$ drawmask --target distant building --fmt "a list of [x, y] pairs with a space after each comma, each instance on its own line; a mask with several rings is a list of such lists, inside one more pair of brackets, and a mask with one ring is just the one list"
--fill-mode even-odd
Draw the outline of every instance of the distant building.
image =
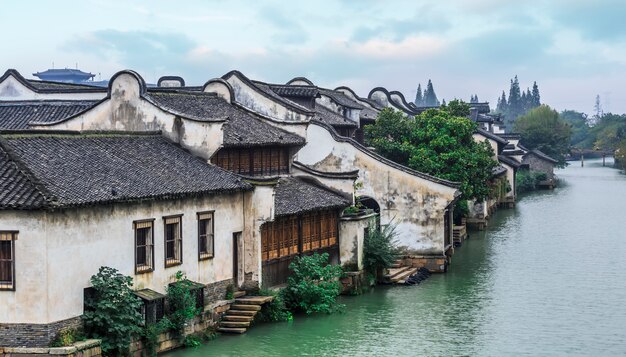
[[39, 72], [33, 73], [33, 77], [34, 76], [42, 80], [60, 82], [81, 84], [87, 81], [92, 81], [95, 76], [95, 74], [84, 72], [78, 69], [71, 69], [65, 68], [63, 69], [49, 69], [43, 72]]

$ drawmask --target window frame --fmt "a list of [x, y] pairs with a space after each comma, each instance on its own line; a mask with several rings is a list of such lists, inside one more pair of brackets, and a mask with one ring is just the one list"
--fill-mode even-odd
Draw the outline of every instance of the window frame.
[[[153, 272], [155, 267], [155, 259], [154, 248], [155, 244], [154, 237], [154, 231], [155, 227], [154, 223], [155, 219], [154, 218], [150, 219], [146, 219], [133, 221], [134, 243], [134, 249], [135, 263], [134, 261], [135, 269], [135, 275], [143, 274]], [[137, 230], [145, 227], [137, 228], [137, 224], [151, 223], [151, 228], [150, 233], [151, 243], [150, 248], [151, 246], [151, 263], [148, 269], [139, 269], [137, 258], [137, 250], [138, 246], [137, 241], [138, 236], [137, 234]], [[147, 244], [144, 244], [144, 248], [148, 246]], [[148, 258], [148, 254], [146, 252], [146, 259]]]
[[[214, 209], [209, 211], [197, 212], [196, 216], [197, 218], [197, 225], [198, 229], [197, 233], [198, 237], [198, 260], [200, 261], [212, 259], [215, 257], [215, 213]], [[211, 237], [211, 253], [201, 251], [203, 248], [201, 243], [202, 239], [200, 231], [201, 222], [207, 220], [207, 218], [199, 218], [204, 215], [210, 215]], [[208, 233], [205, 233], [205, 239], [208, 239]]]
[[0, 234], [10, 236], [10, 239], [2, 241], [9, 241], [11, 249], [11, 255], [10, 259], [0, 259], [0, 262], [9, 262], [11, 269], [11, 280], [9, 284], [5, 284], [4, 282], [0, 282], [0, 291], [16, 291], [16, 277], [15, 264], [16, 260], [15, 253], [15, 243], [18, 238], [19, 231], [13, 230], [4, 230], [0, 232]]
[[[183, 264], [183, 235], [182, 220], [183, 214], [177, 214], [175, 215], [163, 216], [163, 224], [164, 230], [163, 234], [164, 240], [164, 267], [167, 268], [177, 266]], [[170, 224], [178, 224], [178, 251], [180, 255], [177, 260], [176, 258], [168, 260], [167, 253], [168, 233], [167, 226]], [[167, 221], [173, 219], [178, 219], [178, 223], [167, 223]], [[177, 239], [174, 237], [174, 254], [176, 254], [176, 243]]]

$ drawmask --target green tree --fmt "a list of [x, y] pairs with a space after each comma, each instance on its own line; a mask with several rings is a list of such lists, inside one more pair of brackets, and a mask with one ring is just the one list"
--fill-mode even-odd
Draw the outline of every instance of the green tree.
[[86, 331], [90, 337], [102, 339], [102, 351], [105, 356], [124, 356], [128, 354], [128, 350], [132, 337], [141, 334], [142, 315], [140, 314], [141, 300], [135, 296], [132, 289], [132, 278], [121, 274], [117, 270], [107, 267], [101, 267], [98, 273], [90, 278], [94, 293], [88, 295], [85, 302], [85, 311], [83, 315], [83, 319]]
[[571, 126], [572, 130], [572, 134], [570, 142], [571, 145], [579, 148], [591, 149], [595, 140], [590, 137], [590, 128], [587, 122], [587, 115], [584, 113], [571, 110], [564, 110], [559, 115], [560, 118]]
[[503, 90], [502, 95], [498, 100], [497, 106], [496, 108], [496, 112], [502, 114], [506, 114], [507, 110], [508, 110], [506, 94]]
[[424, 92], [423, 101], [423, 105], [426, 106], [439, 106], [440, 104], [439, 100], [438, 100], [433, 87], [431, 80], [429, 79], [426, 90]]
[[284, 295], [285, 303], [290, 310], [295, 311], [302, 311], [308, 314], [316, 312], [332, 313], [342, 306], [337, 304], [336, 300], [341, 291], [342, 286], [339, 280], [343, 273], [341, 266], [328, 263], [329, 253], [319, 254], [315, 253], [310, 256], [296, 256], [289, 266], [292, 272], [288, 279], [287, 285], [284, 291]]
[[515, 121], [514, 130], [520, 134], [521, 138], [520, 143], [530, 149], [538, 149], [559, 161], [560, 165], [564, 165], [564, 156], [569, 152], [571, 135], [572, 131], [570, 126], [560, 118], [558, 113], [545, 104], [533, 109], [526, 114]]
[[539, 89], [536, 80], [533, 84], [532, 93], [532, 108], [537, 107], [541, 105]]
[[418, 86], [414, 103], [417, 107], [423, 106], [423, 96], [421, 86], [421, 84], [418, 84]]
[[478, 126], [466, 117], [469, 113], [469, 105], [454, 99], [445, 107], [427, 110], [414, 118], [406, 117], [402, 113], [387, 109], [381, 112], [376, 123], [365, 128], [367, 144], [372, 146], [382, 155], [389, 159], [419, 171], [444, 179], [459, 182], [463, 199], [476, 199], [481, 200], [489, 196], [490, 190], [487, 183], [496, 164], [493, 151], [487, 142], [475, 142], [473, 134]]

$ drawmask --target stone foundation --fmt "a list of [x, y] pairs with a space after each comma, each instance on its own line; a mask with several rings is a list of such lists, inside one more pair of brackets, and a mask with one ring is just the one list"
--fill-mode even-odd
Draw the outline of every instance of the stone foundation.
[[215, 303], [217, 301], [224, 300], [226, 295], [227, 289], [229, 285], [234, 285], [233, 279], [227, 279], [225, 280], [209, 284], [208, 283], [204, 289], [204, 298], [205, 306]]
[[341, 278], [341, 282], [343, 287], [341, 294], [346, 295], [358, 295], [370, 288], [375, 282], [374, 281], [370, 282], [364, 269], [360, 271], [352, 272], [346, 272], [345, 277]]
[[83, 328], [81, 316], [47, 324], [10, 324], [0, 323], [0, 347], [37, 347], [48, 346], [56, 337], [61, 330], [66, 329], [74, 329]]
[[75, 343], [71, 346], [63, 347], [40, 348], [12, 347], [0, 348], [0, 355], [10, 357], [10, 356], [31, 357], [43, 357], [43, 355], [50, 355], [70, 357], [101, 357], [101, 351], [100, 340], [87, 340]]
[[404, 266], [411, 266], [415, 268], [421, 268], [423, 267], [427, 269], [432, 273], [443, 273], [447, 271], [447, 268], [450, 262], [450, 258], [444, 255], [439, 256], [406, 256], [401, 259]]

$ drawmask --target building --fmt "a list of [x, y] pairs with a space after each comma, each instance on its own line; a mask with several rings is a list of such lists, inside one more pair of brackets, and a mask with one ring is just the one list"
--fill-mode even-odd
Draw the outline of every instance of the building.
[[62, 82], [80, 84], [88, 81], [92, 81], [95, 76], [95, 74], [84, 72], [78, 69], [73, 69], [65, 68], [63, 69], [49, 69], [45, 71], [33, 73], [33, 77], [34, 76], [44, 81]]

